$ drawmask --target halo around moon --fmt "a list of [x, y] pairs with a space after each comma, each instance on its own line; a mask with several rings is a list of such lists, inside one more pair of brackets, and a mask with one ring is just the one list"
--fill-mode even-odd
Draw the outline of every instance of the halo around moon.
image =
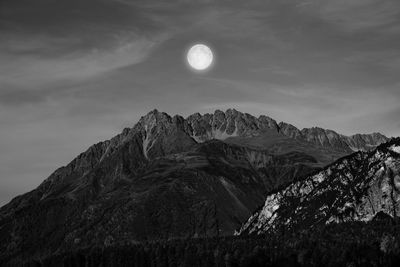
[[193, 69], [198, 70], [200, 71], [205, 70], [210, 67], [213, 62], [214, 57], [213, 56], [212, 50], [206, 45], [202, 44], [195, 44], [188, 50], [187, 55], [187, 60], [189, 64]]

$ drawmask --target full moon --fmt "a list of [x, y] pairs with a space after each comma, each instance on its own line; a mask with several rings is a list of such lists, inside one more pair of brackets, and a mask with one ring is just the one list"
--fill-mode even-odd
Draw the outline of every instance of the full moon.
[[203, 44], [196, 44], [190, 48], [187, 54], [187, 60], [190, 66], [195, 69], [198, 70], [204, 70], [211, 66], [211, 65], [213, 61], [213, 54], [210, 48], [207, 46]]

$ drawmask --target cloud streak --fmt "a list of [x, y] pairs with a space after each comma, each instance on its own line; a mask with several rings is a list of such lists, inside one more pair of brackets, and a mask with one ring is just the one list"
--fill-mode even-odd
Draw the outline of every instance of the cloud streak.
[[74, 52], [56, 57], [46, 57], [34, 55], [15, 56], [15, 55], [0, 54], [0, 60], [4, 63], [0, 67], [0, 79], [4, 88], [6, 86], [26, 88], [39, 87], [49, 84], [53, 84], [61, 81], [66, 82], [80, 80], [104, 73], [122, 67], [135, 64], [142, 62], [154, 47], [160, 42], [164, 40], [167, 36], [159, 36], [151, 40], [145, 39], [140, 37], [132, 38], [132, 40], [121, 40], [111, 48], [104, 50], [94, 48], [86, 52]]

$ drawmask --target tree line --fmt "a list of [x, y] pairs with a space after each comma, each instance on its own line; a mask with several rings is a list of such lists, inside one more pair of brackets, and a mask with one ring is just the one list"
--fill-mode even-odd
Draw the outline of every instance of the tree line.
[[221, 267], [295, 266], [395, 266], [400, 260], [400, 224], [391, 222], [350, 222], [346, 223], [326, 225], [300, 232], [276, 232], [264, 235], [182, 239], [170, 240], [162, 240], [155, 242], [148, 242], [137, 244], [117, 244], [107, 247], [88, 248], [75, 251], [62, 253], [44, 258], [31, 260], [24, 262], [14, 262], [19, 266], [80, 266], [84, 267], [99, 266], [166, 267], [174, 266], [181, 267], [189, 266], [198, 267], [208, 266]]

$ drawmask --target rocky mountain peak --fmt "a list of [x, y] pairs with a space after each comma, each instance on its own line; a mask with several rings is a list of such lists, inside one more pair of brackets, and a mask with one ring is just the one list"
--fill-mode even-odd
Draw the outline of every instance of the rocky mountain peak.
[[162, 112], [160, 112], [156, 109], [154, 109], [144, 116], [139, 120], [138, 124], [144, 127], [144, 128], [151, 129], [156, 126], [160, 124], [169, 124], [173, 121], [172, 120], [171, 116], [166, 113]]
[[342, 135], [341, 135], [334, 131], [329, 129], [325, 129], [318, 127], [313, 127], [311, 128], [305, 128], [301, 130], [301, 132], [303, 136], [307, 141], [320, 144], [322, 146], [326, 147], [330, 147], [351, 152], [346, 142], [346, 138]]
[[187, 133], [188, 128], [187, 123], [184, 118], [178, 115], [172, 117], [166, 113], [159, 111], [155, 109], [139, 120], [138, 126], [140, 124], [139, 131], [142, 141], [142, 146], [143, 154], [146, 159], [149, 159], [153, 157], [160, 156], [170, 153], [180, 151], [189, 145], [193, 145], [194, 142]]
[[279, 132], [286, 136], [296, 139], [302, 138], [303, 137], [302, 134], [299, 129], [292, 125], [284, 122], [280, 122], [278, 126], [279, 128]]
[[258, 118], [260, 125], [264, 125], [264, 127], [269, 128], [277, 132], [279, 131], [279, 127], [277, 122], [273, 119], [269, 117], [264, 115], [260, 115]]
[[388, 138], [380, 133], [373, 133], [371, 134], [357, 134], [347, 137], [347, 142], [349, 146], [353, 151], [362, 150], [368, 150], [376, 146], [377, 143], [383, 143], [389, 140], [388, 139]]

